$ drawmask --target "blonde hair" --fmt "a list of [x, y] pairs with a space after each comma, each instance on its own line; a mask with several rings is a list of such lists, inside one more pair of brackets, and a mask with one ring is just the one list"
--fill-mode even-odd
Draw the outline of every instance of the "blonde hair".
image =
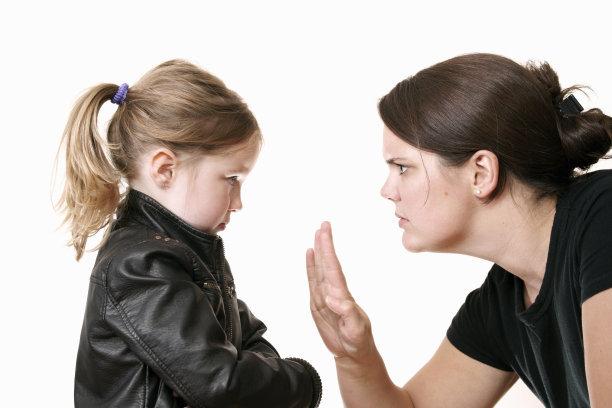
[[[81, 259], [88, 238], [110, 224], [124, 196], [120, 191], [121, 179], [130, 180], [136, 176], [137, 160], [149, 147], [159, 146], [167, 148], [179, 155], [195, 156], [207, 154], [223, 154], [256, 138], [261, 138], [257, 122], [245, 103], [218, 78], [190, 63], [182, 60], [171, 60], [161, 64], [151, 70], [129, 89], [125, 100], [118, 108], [109, 123], [106, 142], [101, 136], [97, 128], [98, 111], [105, 102], [111, 100], [119, 87], [113, 84], [100, 84], [89, 89], [78, 99], [70, 114], [60, 146], [65, 148], [66, 176], [64, 187], [57, 206], [64, 215], [63, 225], [68, 223], [71, 236], [68, 245], [75, 247], [77, 260]], [[102, 244], [108, 235], [107, 230]]]

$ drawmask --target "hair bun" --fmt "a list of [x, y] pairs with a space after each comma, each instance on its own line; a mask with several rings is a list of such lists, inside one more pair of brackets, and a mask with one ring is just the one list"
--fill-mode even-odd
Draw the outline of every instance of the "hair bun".
[[577, 167], [586, 170], [592, 165], [596, 163], [602, 158], [607, 159], [611, 157], [606, 155], [612, 145], [612, 118], [606, 115], [599, 109], [594, 108], [587, 111], [574, 115], [559, 115], [559, 130], [561, 142], [567, 158], [572, 169]]
[[555, 112], [560, 139], [570, 168], [570, 178], [573, 169], [577, 167], [586, 171], [590, 166], [596, 163], [602, 158], [610, 158], [606, 154], [612, 146], [612, 119], [596, 108], [583, 112], [578, 109], [568, 111], [564, 110], [564, 101], [572, 96], [573, 91], [583, 91], [587, 87], [575, 86], [561, 89], [558, 76], [548, 63], [537, 64], [529, 61], [526, 67], [543, 89]]

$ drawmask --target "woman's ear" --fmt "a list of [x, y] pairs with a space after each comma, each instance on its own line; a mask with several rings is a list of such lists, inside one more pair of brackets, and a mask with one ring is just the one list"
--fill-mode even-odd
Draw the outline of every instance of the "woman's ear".
[[478, 152], [474, 153], [470, 160], [470, 165], [469, 167], [472, 174], [471, 188], [476, 196], [480, 198], [485, 198], [493, 192], [497, 186], [498, 182], [499, 163], [496, 155], [490, 151], [486, 150], [479, 150]]
[[158, 188], [165, 190], [171, 187], [176, 178], [176, 173], [178, 161], [176, 155], [168, 149], [164, 148], [160, 148], [153, 151], [151, 155], [149, 155], [149, 159], [147, 164], [149, 177]]

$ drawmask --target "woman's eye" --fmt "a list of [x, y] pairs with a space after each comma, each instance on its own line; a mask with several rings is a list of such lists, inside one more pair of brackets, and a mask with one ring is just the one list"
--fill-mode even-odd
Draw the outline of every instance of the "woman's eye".
[[408, 167], [400, 164], [397, 164], [397, 165], [399, 169], [399, 173], [400, 175], [404, 173], [406, 170], [407, 168]]
[[238, 181], [238, 176], [232, 176], [227, 178], [228, 182], [232, 185], [235, 185]]

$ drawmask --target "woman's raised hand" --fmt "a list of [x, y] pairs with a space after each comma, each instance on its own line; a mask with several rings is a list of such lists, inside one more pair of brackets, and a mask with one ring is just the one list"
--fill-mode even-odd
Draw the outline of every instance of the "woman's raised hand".
[[375, 350], [370, 321], [366, 314], [357, 304], [349, 292], [341, 266], [334, 249], [331, 226], [328, 222], [324, 222], [315, 234], [314, 249], [308, 248], [306, 255], [306, 262], [310, 293], [310, 306], [312, 315], [318, 330], [326, 346], [337, 358], [346, 357], [357, 360], [365, 359]]

